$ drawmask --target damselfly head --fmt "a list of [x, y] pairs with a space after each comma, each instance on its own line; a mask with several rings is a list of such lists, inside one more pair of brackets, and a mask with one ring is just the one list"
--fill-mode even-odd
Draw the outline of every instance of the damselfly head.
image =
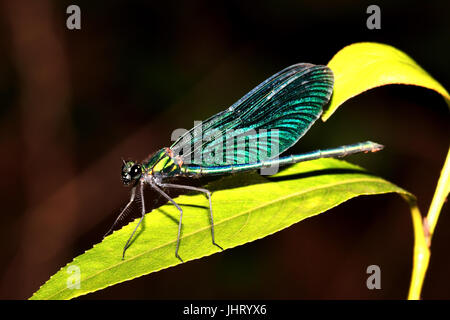
[[121, 175], [123, 184], [127, 185], [134, 181], [138, 180], [141, 176], [142, 172], [141, 165], [138, 163], [133, 162], [135, 161], [123, 161], [122, 169], [122, 173]]

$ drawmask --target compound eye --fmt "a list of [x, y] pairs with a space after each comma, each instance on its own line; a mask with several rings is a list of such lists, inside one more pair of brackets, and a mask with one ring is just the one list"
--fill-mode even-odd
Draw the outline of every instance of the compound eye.
[[140, 174], [141, 172], [140, 166], [138, 165], [133, 165], [131, 169], [130, 170], [130, 175], [134, 177]]

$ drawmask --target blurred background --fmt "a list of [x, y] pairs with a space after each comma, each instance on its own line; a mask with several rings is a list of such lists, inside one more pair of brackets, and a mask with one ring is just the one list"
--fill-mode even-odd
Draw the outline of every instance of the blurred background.
[[[368, 1], [228, 1], [221, 3], [206, 1], [51, 1], [1, 0], [0, 5], [0, 133], [2, 178], [0, 182], [1, 205], [0, 224], [0, 299], [28, 299], [49, 277], [74, 258], [100, 241], [128, 199], [129, 191], [120, 181], [121, 158], [143, 159], [159, 148], [170, 145], [171, 132], [177, 128], [191, 128], [195, 120], [201, 120], [226, 108], [267, 77], [292, 64], [302, 62], [325, 64], [344, 46], [361, 41], [375, 41], [390, 44], [406, 52], [445, 87], [450, 88], [449, 1], [378, 1], [381, 11], [381, 30], [369, 30], [366, 26]], [[399, 196], [388, 194], [353, 199], [323, 214], [306, 220], [276, 234], [243, 246], [126, 282], [86, 296], [80, 299], [234, 299], [402, 299], [406, 297], [411, 274], [413, 239], [411, 218], [407, 205]], [[291, 151], [295, 153], [369, 140], [385, 144], [385, 150], [376, 154], [352, 156], [348, 159], [416, 194], [423, 214], [427, 212], [449, 144], [449, 108], [438, 94], [419, 87], [391, 86], [370, 91], [348, 101], [325, 123], [318, 121], [309, 132]], [[433, 240], [431, 262], [423, 290], [423, 299], [450, 299], [449, 212], [447, 204], [443, 210]], [[381, 290], [368, 290], [366, 268], [373, 263], [381, 267]], [[68, 30], [66, 9], [71, 3], [81, 7], [81, 30]]]

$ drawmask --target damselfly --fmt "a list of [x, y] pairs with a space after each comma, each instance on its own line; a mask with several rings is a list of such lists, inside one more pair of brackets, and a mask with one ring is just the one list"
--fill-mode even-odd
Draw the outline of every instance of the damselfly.
[[182, 223], [183, 209], [163, 190], [173, 188], [201, 192], [208, 196], [212, 239], [212, 243], [220, 248], [215, 241], [211, 193], [208, 189], [171, 183], [174, 177], [193, 177], [203, 175], [219, 175], [285, 165], [321, 158], [334, 157], [343, 157], [347, 155], [362, 152], [373, 152], [381, 150], [384, 146], [370, 141], [280, 158], [278, 156], [298, 141], [309, 129], [321, 114], [323, 107], [329, 102], [333, 88], [333, 72], [326, 66], [301, 63], [289, 67], [277, 73], [263, 82], [227, 109], [194, 126], [168, 148], [163, 148], [141, 163], [133, 161], [123, 161], [122, 172], [122, 180], [125, 185], [132, 185], [130, 200], [115, 221], [108, 234], [135, 200], [137, 192], [140, 196], [142, 216], [125, 245], [122, 258], [142, 220], [146, 216], [143, 190], [145, 185], [149, 185], [177, 208], [180, 214], [178, 228], [175, 256], [182, 261], [178, 254]]

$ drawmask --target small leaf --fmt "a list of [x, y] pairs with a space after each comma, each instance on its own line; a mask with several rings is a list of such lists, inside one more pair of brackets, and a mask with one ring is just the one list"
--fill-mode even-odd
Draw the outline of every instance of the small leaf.
[[449, 94], [443, 86], [432, 77], [405, 53], [389, 45], [377, 43], [364, 42], [349, 45], [338, 52], [330, 61], [327, 65], [333, 70], [335, 81], [333, 95], [328, 109], [323, 113], [322, 118], [324, 122], [334, 113], [339, 106], [347, 100], [363, 92], [376, 87], [392, 84], [400, 84], [421, 86], [435, 91], [442, 95], [450, 106], [450, 98]]
[[[226, 250], [270, 235], [304, 219], [324, 212], [356, 196], [395, 192], [407, 197], [414, 197], [402, 189], [378, 177], [371, 175], [358, 166], [337, 159], [322, 159], [296, 164], [267, 179], [255, 173], [238, 174], [225, 177], [207, 186], [213, 193], [212, 197], [215, 223], [216, 242]], [[136, 225], [137, 220], [117, 231], [61, 269], [33, 295], [31, 299], [68, 299], [96, 291], [109, 286], [166, 268], [181, 264], [174, 254], [175, 250], [179, 212], [171, 205], [165, 205], [146, 215], [137, 236], [126, 253], [125, 260], [121, 259], [123, 246]], [[207, 200], [203, 195], [194, 194], [180, 196], [175, 199], [184, 209], [183, 228], [179, 254], [186, 262], [220, 252], [218, 248], [211, 243], [211, 233]], [[81, 280], [79, 289], [69, 289], [67, 285], [68, 274], [66, 269], [71, 266], [79, 267]]]

